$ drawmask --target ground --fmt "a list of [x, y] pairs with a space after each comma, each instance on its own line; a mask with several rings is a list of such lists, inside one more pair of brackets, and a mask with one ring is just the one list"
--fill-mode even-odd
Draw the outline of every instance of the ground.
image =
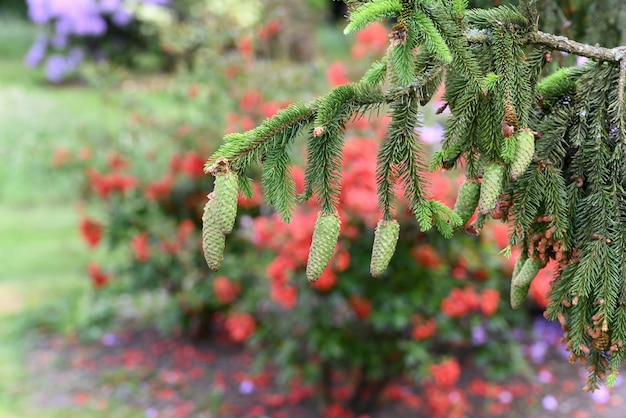
[[[25, 414], [37, 412], [37, 416], [56, 417], [76, 416], [157, 417], [277, 417], [297, 417], [302, 418], [351, 416], [320, 409], [314, 386], [294, 383], [285, 389], [278, 387], [273, 378], [275, 370], [267, 369], [253, 373], [254, 353], [230, 341], [225, 334], [218, 332], [210, 341], [195, 343], [173, 336], [166, 336], [156, 331], [146, 329], [104, 334], [98, 341], [81, 341], [74, 337], [40, 334], [25, 355], [27, 370], [23, 384], [12, 388], [23, 403], [17, 409]], [[554, 337], [559, 331], [540, 320], [538, 326], [544, 337], [528, 340], [524, 349], [532, 366], [529, 375], [497, 383], [489, 382], [480, 370], [464, 364], [461, 384], [447, 394], [451, 400], [463, 393], [471, 405], [465, 416], [469, 417], [580, 418], [616, 418], [622, 416], [621, 407], [626, 395], [626, 386], [619, 380], [616, 388], [610, 391], [603, 388], [592, 394], [583, 393], [584, 373], [579, 365], [569, 365]], [[429, 417], [433, 414], [423, 390], [406, 381], [396, 380], [384, 393], [381, 405], [366, 416], [372, 418], [395, 417]], [[348, 393], [339, 386], [336, 394]]]

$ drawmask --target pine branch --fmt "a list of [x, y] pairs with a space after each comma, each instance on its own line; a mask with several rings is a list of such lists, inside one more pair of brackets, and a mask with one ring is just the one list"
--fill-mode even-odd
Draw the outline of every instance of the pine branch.
[[[589, 58], [598, 61], [615, 62], [619, 62], [624, 59], [623, 47], [611, 48], [590, 45], [571, 40], [566, 37], [543, 32], [542, 31], [530, 32], [523, 41], [526, 44], [532, 44], [541, 46], [547, 49], [565, 52], [575, 55]], [[492, 36], [485, 31], [474, 31], [465, 33], [468, 42], [478, 44], [492, 42]]]

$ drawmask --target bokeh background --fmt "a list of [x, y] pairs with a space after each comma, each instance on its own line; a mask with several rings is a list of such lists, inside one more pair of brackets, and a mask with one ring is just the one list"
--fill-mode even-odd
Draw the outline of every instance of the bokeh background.
[[[368, 274], [371, 245], [378, 216], [374, 169], [378, 144], [389, 121], [384, 111], [352, 120], [346, 128], [341, 239], [330, 265], [315, 286], [305, 282], [304, 270], [317, 210], [314, 200], [301, 204], [289, 224], [282, 222], [263, 202], [259, 171], [249, 173], [256, 180], [253, 198], [241, 197], [236, 230], [228, 239], [224, 265], [218, 273], [207, 269], [200, 248], [200, 216], [213, 180], [203, 172], [204, 163], [227, 133], [249, 130], [294, 101], [309, 101], [336, 86], [359, 80], [371, 63], [386, 54], [388, 27], [377, 23], [350, 39], [342, 35], [346, 11], [342, 2], [319, 0], [285, 2], [273, 0], [0, 0], [0, 417], [568, 417], [619, 417], [624, 395], [621, 377], [614, 388], [583, 394], [585, 366], [569, 364], [560, 340], [560, 327], [541, 318], [552, 273], [548, 266], [534, 282], [526, 306], [513, 312], [507, 303], [510, 276], [517, 253], [505, 258], [508, 231], [505, 224], [492, 221], [479, 237], [460, 233], [450, 240], [417, 229], [398, 190], [397, 215], [403, 230], [389, 271], [376, 280]], [[597, 2], [545, 1], [542, 14], [544, 29], [609, 46], [625, 43], [620, 13], [609, 15]], [[422, 108], [420, 135], [425, 159], [439, 146], [447, 113], [437, 114], [444, 91]], [[462, 172], [428, 173], [434, 198], [453, 206]], [[305, 137], [293, 149], [295, 187], [302, 190]], [[604, 23], [601, 31], [589, 29], [590, 17]], [[571, 57], [558, 55], [554, 62], [574, 63]], [[477, 1], [472, 6], [490, 6], [501, 2]]]

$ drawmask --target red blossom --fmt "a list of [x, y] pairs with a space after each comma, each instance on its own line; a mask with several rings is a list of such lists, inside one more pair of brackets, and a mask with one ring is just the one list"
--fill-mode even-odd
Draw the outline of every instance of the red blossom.
[[441, 264], [441, 260], [438, 254], [435, 249], [431, 246], [427, 244], [422, 245], [418, 246], [411, 249], [411, 254], [413, 258], [417, 261], [417, 263], [425, 267], [433, 269], [439, 267]]
[[170, 171], [173, 175], [177, 173], [181, 170], [183, 162], [183, 156], [180, 154], [175, 154], [170, 158], [169, 167]]
[[244, 112], [250, 113], [256, 111], [259, 107], [263, 101], [263, 98], [260, 93], [256, 90], [248, 90], [239, 101], [239, 108]]
[[263, 40], [267, 40], [275, 36], [279, 31], [281, 26], [279, 20], [270, 20], [263, 26], [257, 30], [257, 35], [258, 39]]
[[383, 52], [384, 52], [388, 45], [388, 32], [385, 26], [382, 23], [376, 22], [369, 25], [364, 29], [355, 35], [356, 42], [351, 49], [351, 55], [353, 58], [360, 59], [368, 55], [378, 55]]
[[458, 288], [454, 288], [448, 296], [442, 301], [441, 310], [445, 315], [451, 318], [457, 318], [462, 317], [478, 308], [480, 304], [480, 298], [473, 288], [468, 288], [462, 289]]
[[335, 273], [327, 267], [316, 282], [311, 285], [322, 292], [327, 292], [334, 288], [337, 282], [337, 277]]
[[150, 257], [151, 252], [149, 245], [149, 238], [148, 234], [144, 232], [137, 235], [132, 239], [130, 245], [134, 255], [137, 260], [141, 262], [146, 262]]
[[356, 315], [358, 319], [363, 319], [367, 318], [370, 314], [372, 310], [372, 306], [370, 301], [366, 298], [358, 295], [351, 295], [349, 298], [349, 304], [352, 309]]
[[230, 280], [225, 276], [219, 276], [213, 280], [213, 291], [218, 303], [225, 305], [230, 303], [234, 301], [239, 295], [241, 291], [241, 285]]
[[79, 227], [81, 235], [83, 239], [89, 248], [94, 248], [101, 242], [103, 228], [102, 224], [98, 222], [88, 218], [83, 218], [80, 222]]
[[339, 248], [335, 253], [331, 262], [335, 271], [339, 273], [343, 272], [349, 268], [350, 266], [351, 257], [348, 251], [344, 250], [346, 249]]
[[430, 338], [435, 335], [437, 326], [436, 322], [434, 318], [425, 319], [420, 316], [414, 316], [413, 321], [412, 338], [417, 341], [422, 341]]
[[350, 80], [347, 75], [347, 69], [344, 63], [339, 62], [335, 62], [328, 67], [326, 75], [328, 83], [333, 87], [345, 84], [350, 83]]
[[172, 177], [169, 174], [164, 177], [156, 182], [152, 183], [145, 188], [144, 194], [147, 200], [152, 201], [156, 201], [168, 195], [171, 191], [173, 187], [174, 181]]
[[296, 305], [298, 296], [298, 292], [296, 288], [288, 285], [274, 284], [274, 283], [270, 285], [270, 296], [273, 301], [278, 304], [285, 309], [292, 309]]
[[197, 178], [201, 177], [205, 175], [204, 170], [204, 166], [205, 162], [203, 158], [195, 152], [188, 152], [183, 159], [181, 163], [180, 170], [187, 175], [192, 178]]
[[489, 317], [493, 315], [497, 312], [500, 298], [500, 294], [497, 289], [484, 289], [480, 297], [480, 306], [481, 310], [484, 315]]
[[184, 219], [179, 225], [177, 231], [177, 240], [182, 243], [186, 241], [191, 235], [196, 228], [196, 227], [192, 220], [188, 219]]
[[253, 40], [251, 35], [245, 35], [240, 38], [238, 43], [237, 48], [239, 52], [244, 58], [249, 59], [253, 58], [254, 53]]
[[112, 170], [122, 170], [129, 167], [130, 166], [130, 162], [126, 159], [124, 158], [116, 152], [114, 152], [109, 155], [107, 159], [107, 163], [108, 167]]
[[432, 364], [430, 367], [430, 373], [432, 376], [437, 387], [444, 388], [454, 386], [458, 382], [461, 373], [461, 369], [457, 359], [453, 357], [445, 360], [438, 364]]
[[557, 266], [557, 262], [555, 260], [551, 260], [538, 274], [532, 282], [530, 287], [529, 292], [532, 297], [541, 308], [545, 309], [549, 301], [549, 295], [551, 287], [551, 283], [554, 279], [554, 272]]
[[103, 272], [98, 264], [94, 263], [90, 263], [88, 266], [88, 272], [90, 276], [93, 286], [98, 289], [103, 287], [108, 284], [111, 278], [110, 275]]
[[251, 198], [248, 198], [241, 194], [238, 197], [238, 207], [242, 209], [254, 209], [259, 207], [263, 203], [263, 198], [261, 186], [256, 183], [253, 183], [253, 194]]
[[239, 313], [235, 312], [228, 316], [225, 322], [225, 327], [233, 341], [238, 342], [242, 342], [248, 339], [254, 332], [256, 328], [256, 323], [254, 319], [250, 314], [244, 313]]
[[275, 101], [270, 101], [263, 103], [260, 107], [260, 114], [265, 118], [269, 118], [273, 116], [283, 107], [279, 102]]
[[69, 162], [71, 158], [71, 154], [67, 148], [60, 146], [55, 149], [52, 164], [54, 168], [60, 168], [64, 166]]

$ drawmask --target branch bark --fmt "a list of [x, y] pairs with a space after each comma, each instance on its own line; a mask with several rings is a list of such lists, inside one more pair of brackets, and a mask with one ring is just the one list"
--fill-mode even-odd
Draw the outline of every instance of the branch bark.
[[[612, 49], [580, 43], [569, 39], [563, 36], [558, 36], [540, 31], [536, 31], [528, 36], [525, 43], [544, 46], [550, 49], [566, 52], [575, 55], [586, 57], [597, 61], [618, 62], [624, 59], [624, 47], [617, 47]], [[485, 43], [491, 41], [491, 36], [487, 33], [481, 32], [477, 33], [473, 32], [466, 35], [469, 43]]]

